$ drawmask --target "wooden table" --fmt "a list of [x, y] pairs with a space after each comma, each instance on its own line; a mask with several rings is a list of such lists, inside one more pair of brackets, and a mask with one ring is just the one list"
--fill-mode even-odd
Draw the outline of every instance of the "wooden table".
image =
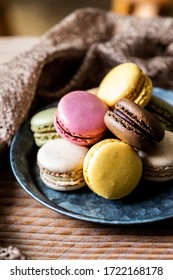
[[[0, 157], [0, 243], [3, 247], [11, 245], [16, 246], [30, 259], [82, 259], [143, 259], [173, 259], [173, 219], [166, 221], [153, 224], [129, 226], [108, 226], [73, 219], [48, 209], [32, 198], [22, 189], [15, 179], [10, 166], [9, 159], [9, 150]], [[31, 47], [32, 44], [38, 40], [37, 38], [19, 38], [0, 38], [0, 63], [4, 62], [11, 58], [19, 52]]]

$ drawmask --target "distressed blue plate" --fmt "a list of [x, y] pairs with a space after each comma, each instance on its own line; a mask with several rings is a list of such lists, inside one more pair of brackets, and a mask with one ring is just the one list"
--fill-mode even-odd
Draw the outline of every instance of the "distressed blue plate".
[[[14, 138], [11, 146], [10, 155], [11, 166], [15, 176], [18, 181], [25, 190], [28, 193], [35, 199], [47, 207], [55, 211], [77, 219], [105, 224], [125, 225], [130, 224], [149, 223], [164, 220], [173, 217], [173, 180], [166, 183], [154, 183], [142, 181], [130, 195], [122, 199], [111, 201], [98, 196], [91, 191], [87, 186], [79, 190], [70, 192], [60, 192], [47, 188], [40, 179], [38, 167], [36, 163], [36, 157], [38, 149], [35, 145], [33, 135], [30, 129], [30, 120], [28, 120], [20, 129]], [[153, 94], [163, 99], [172, 105], [173, 105], [173, 91], [171, 91], [155, 88]]]

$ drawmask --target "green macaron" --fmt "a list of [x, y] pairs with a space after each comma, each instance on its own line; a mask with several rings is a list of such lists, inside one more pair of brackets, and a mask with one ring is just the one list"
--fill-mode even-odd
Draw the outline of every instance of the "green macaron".
[[56, 139], [60, 137], [55, 130], [53, 122], [55, 110], [56, 110], [56, 106], [52, 108], [46, 109], [39, 112], [32, 117], [30, 123], [32, 132], [34, 133], [34, 137], [36, 145], [40, 147], [44, 144], [50, 140]]
[[173, 107], [165, 101], [162, 99], [158, 97], [154, 96], [153, 95], [149, 102], [147, 106], [146, 107], [147, 110], [161, 123], [165, 130], [173, 131]]

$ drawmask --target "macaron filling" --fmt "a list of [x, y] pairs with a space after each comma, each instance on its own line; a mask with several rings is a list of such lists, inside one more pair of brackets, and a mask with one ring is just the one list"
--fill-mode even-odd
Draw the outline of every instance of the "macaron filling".
[[83, 175], [83, 170], [78, 170], [75, 172], [62, 173], [58, 173], [48, 172], [47, 170], [40, 168], [40, 172], [45, 179], [50, 182], [55, 182], [55, 184], [62, 185], [62, 186], [67, 185], [76, 185], [82, 182], [83, 182], [85, 186], [85, 181]]
[[151, 100], [150, 101], [146, 107], [147, 110], [161, 123], [165, 130], [172, 131], [173, 131], [173, 107], [168, 103], [164, 100], [163, 99], [156, 96], [152, 96]]
[[141, 91], [141, 92], [133, 101], [143, 107], [145, 107], [148, 103], [152, 95], [152, 83], [150, 79], [146, 76], [145, 75], [145, 80], [143, 88]]
[[142, 77], [140, 77], [136, 86], [134, 89], [135, 90], [132, 90], [126, 98], [131, 99], [129, 100], [135, 101], [135, 100], [138, 96], [142, 90], [144, 86], [145, 82], [145, 78], [144, 77], [146, 76], [142, 75], [140, 76]]
[[31, 126], [31, 129], [32, 131], [38, 133], [47, 132], [51, 131], [49, 132], [55, 131], [54, 125], [53, 124], [51, 125], [46, 125], [38, 127]]
[[118, 65], [108, 72], [108, 73], [101, 82], [98, 89], [98, 97], [99, 97], [108, 104], [109, 107], [111, 108], [116, 104], [118, 100], [122, 98], [126, 98], [144, 107], [146, 106], [149, 101], [151, 97], [152, 91], [152, 82], [138, 66], [137, 64], [131, 62], [127, 62]]
[[114, 108], [112, 117], [115, 115], [119, 116], [121, 120], [121, 118], [126, 122], [124, 123], [128, 122], [130, 124], [140, 132], [147, 138], [153, 141], [159, 142], [163, 139], [164, 135], [164, 130], [159, 130], [155, 129], [155, 127], [150, 126], [145, 122], [144, 122], [142, 118], [141, 120], [135, 115], [133, 113], [123, 106], [119, 104], [116, 104], [115, 109]]
[[[173, 125], [173, 117], [169, 112], [168, 110], [165, 110], [161, 108], [156, 108], [155, 105], [152, 105], [153, 112], [151, 109], [151, 113], [159, 118], [160, 116], [160, 120], [164, 119], [165, 121], [169, 123], [171, 122]], [[158, 114], [159, 112], [159, 116]]]
[[173, 133], [169, 131], [165, 130], [165, 136], [163, 140], [159, 143], [157, 143], [152, 151], [148, 153], [142, 151], [138, 151], [138, 153], [141, 158], [143, 162], [143, 178], [147, 179], [148, 180], [162, 182], [166, 181], [171, 180], [173, 179]]
[[55, 139], [60, 137], [57, 133], [56, 131], [52, 131], [54, 132], [44, 133], [36, 133], [38, 132], [34, 133], [34, 135], [35, 139], [46, 140], [51, 139]]
[[78, 189], [86, 185], [85, 181], [83, 177], [74, 180], [70, 179], [72, 180], [65, 178], [64, 180], [62, 179], [60, 180], [53, 178], [50, 177], [46, 174], [42, 172], [40, 172], [40, 176], [43, 182], [49, 187], [56, 190], [61, 191], [70, 191]]
[[89, 136], [89, 135], [84, 137], [84, 136], [77, 134], [73, 132], [73, 133], [68, 130], [68, 129], [64, 127], [60, 120], [59, 120], [57, 116], [56, 117], [56, 121], [57, 127], [59, 130], [61, 135], [63, 135], [67, 138], [68, 138], [72, 139], [71, 138], [75, 139], [80, 142], [80, 138], [82, 142], [86, 142], [86, 143], [90, 144], [91, 140], [93, 142], [99, 141], [97, 140], [101, 139], [104, 134], [105, 133], [101, 133], [101, 134], [94, 137], [95, 136]]
[[[115, 118], [116, 119], [121, 122], [121, 124], [125, 126], [126, 127], [127, 127], [127, 123], [131, 125], [132, 126], [129, 126], [128, 127], [129, 130], [130, 128], [131, 127], [132, 130], [136, 129], [135, 130], [135, 132], [140, 134], [144, 135], [145, 138], [150, 141], [155, 141], [155, 137], [153, 137], [153, 135], [147, 132], [148, 131], [143, 128], [143, 127], [139, 125], [129, 117], [121, 111], [117, 110], [114, 110], [112, 113], [110, 110], [109, 116], [111, 116]], [[119, 118], [116, 117], [118, 116]]]
[[169, 180], [173, 179], [173, 167], [169, 166], [165, 167], [159, 167], [145, 166], [144, 171], [143, 169], [143, 174], [144, 178], [149, 179], [155, 181], [167, 181], [169, 177]]

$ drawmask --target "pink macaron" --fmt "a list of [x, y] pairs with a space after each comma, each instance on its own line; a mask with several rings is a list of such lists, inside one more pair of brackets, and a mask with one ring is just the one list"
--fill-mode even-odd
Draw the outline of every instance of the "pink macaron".
[[96, 96], [88, 92], [84, 91], [74, 91], [67, 94], [61, 98], [54, 115], [54, 125], [59, 135], [74, 143], [78, 145], [87, 146], [91, 145], [99, 141], [103, 136], [107, 128], [104, 122], [104, 116], [108, 109], [106, 103], [101, 100]]

